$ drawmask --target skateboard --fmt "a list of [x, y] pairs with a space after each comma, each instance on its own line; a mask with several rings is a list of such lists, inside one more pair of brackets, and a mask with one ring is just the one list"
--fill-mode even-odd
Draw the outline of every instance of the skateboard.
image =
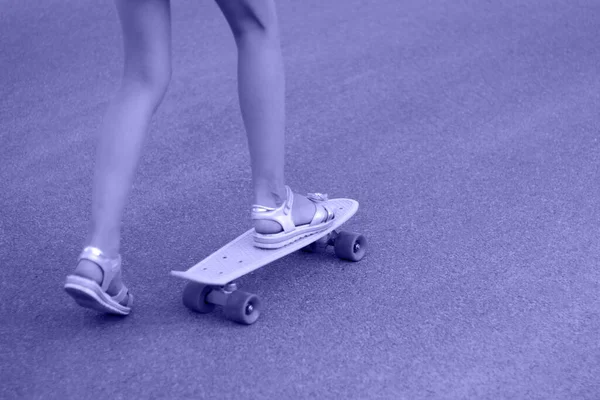
[[260, 315], [262, 304], [257, 295], [240, 291], [235, 280], [281, 258], [299, 250], [311, 253], [323, 253], [328, 246], [333, 246], [335, 255], [341, 259], [356, 262], [364, 257], [368, 243], [363, 235], [336, 230], [357, 212], [359, 204], [356, 200], [340, 198], [338, 199], [327, 199], [320, 204], [331, 206], [335, 214], [332, 224], [325, 230], [309, 235], [278, 249], [263, 249], [255, 247], [253, 243], [254, 228], [245, 232], [186, 271], [171, 271], [172, 275], [189, 281], [183, 292], [183, 302], [186, 307], [198, 313], [211, 313], [217, 305], [223, 307], [225, 317], [234, 322], [247, 325], [255, 323]]

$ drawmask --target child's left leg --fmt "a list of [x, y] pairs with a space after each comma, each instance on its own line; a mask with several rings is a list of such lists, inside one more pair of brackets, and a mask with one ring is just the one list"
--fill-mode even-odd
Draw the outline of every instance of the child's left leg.
[[[120, 314], [128, 314], [129, 295], [123, 290], [124, 286], [121, 281], [119, 252], [122, 216], [132, 183], [144, 140], [147, 133], [151, 118], [163, 99], [171, 76], [171, 41], [170, 0], [115, 0], [122, 29], [124, 48], [124, 70], [121, 85], [114, 98], [110, 103], [99, 133], [96, 157], [90, 230], [85, 246], [96, 248], [83, 254], [71, 279], [70, 292], [81, 305], [109, 312], [116, 307]], [[108, 306], [102, 302], [109, 302], [113, 307]], [[104, 254], [99, 256], [96, 249]], [[116, 305], [115, 300], [123, 307]], [[119, 298], [114, 297], [121, 292]]]

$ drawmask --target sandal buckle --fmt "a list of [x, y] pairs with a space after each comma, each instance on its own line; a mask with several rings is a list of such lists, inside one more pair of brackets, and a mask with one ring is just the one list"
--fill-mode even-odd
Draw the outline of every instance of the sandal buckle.
[[328, 200], [328, 195], [326, 194], [320, 193], [316, 192], [318, 193], [309, 193], [307, 194], [307, 198], [313, 201], [318, 202], [324, 202]]

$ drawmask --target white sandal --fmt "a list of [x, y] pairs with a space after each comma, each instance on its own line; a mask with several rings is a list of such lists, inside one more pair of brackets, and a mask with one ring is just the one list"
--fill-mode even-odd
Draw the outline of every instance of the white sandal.
[[281, 206], [277, 208], [266, 207], [259, 205], [253, 205], [251, 218], [254, 220], [270, 220], [279, 223], [282, 227], [284, 231], [273, 234], [262, 234], [255, 232], [253, 236], [255, 246], [260, 248], [269, 249], [275, 249], [283, 247], [296, 241], [303, 238], [327, 229], [333, 222], [335, 215], [331, 207], [325, 204], [328, 199], [327, 194], [313, 193], [308, 193], [307, 198], [316, 204], [316, 212], [311, 222], [305, 225], [295, 226], [291, 215], [294, 198], [292, 190], [286, 185], [287, 198]]
[[[107, 291], [112, 281], [121, 274], [121, 259], [120, 255], [114, 259], [110, 259], [100, 250], [94, 247], [88, 246], [82, 252], [79, 257], [78, 262], [84, 259], [95, 263], [103, 270], [103, 276], [101, 285], [90, 279], [75, 275], [71, 275], [67, 276], [64, 288], [69, 295], [73, 297], [80, 306], [111, 314], [126, 315], [130, 314], [133, 301], [133, 297], [124, 284], [118, 294], [114, 296], [108, 295]], [[128, 296], [126, 306], [120, 303]]]

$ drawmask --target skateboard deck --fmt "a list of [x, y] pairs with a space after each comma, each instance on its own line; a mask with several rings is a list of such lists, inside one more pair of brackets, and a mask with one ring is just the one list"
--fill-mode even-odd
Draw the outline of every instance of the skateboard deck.
[[224, 286], [245, 275], [281, 258], [305, 247], [328, 235], [350, 219], [358, 211], [359, 203], [351, 199], [339, 198], [337, 199], [330, 199], [320, 204], [329, 205], [334, 210], [335, 218], [330, 226], [325, 230], [300, 239], [279, 249], [263, 249], [255, 247], [253, 243], [254, 228], [247, 231], [187, 270], [183, 271], [171, 271], [171, 275], [202, 284], [214, 286]]

